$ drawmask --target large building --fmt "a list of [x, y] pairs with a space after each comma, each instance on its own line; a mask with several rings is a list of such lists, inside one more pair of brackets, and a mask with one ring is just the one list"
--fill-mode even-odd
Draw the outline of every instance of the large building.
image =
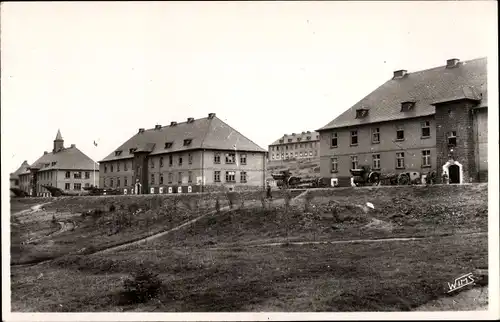
[[307, 132], [287, 134], [275, 141], [268, 147], [268, 161], [272, 163], [291, 160], [312, 159], [318, 159], [320, 147], [319, 133], [307, 131]]
[[[24, 182], [22, 183], [20, 179], [19, 174], [20, 174], [27, 171], [30, 164], [26, 161], [24, 161], [21, 165], [15, 172], [11, 173], [10, 174], [10, 188], [13, 188], [22, 189], [27, 192], [27, 187], [23, 189], [22, 184], [25, 186], [27, 186]], [[11, 192], [11, 196], [14, 195], [12, 191]]]
[[397, 173], [411, 170], [425, 173], [436, 171], [440, 183], [444, 172], [450, 183], [487, 182], [488, 167], [487, 155], [487, 58], [481, 58], [462, 62], [457, 59], [449, 59], [444, 66], [410, 73], [405, 70], [395, 71], [392, 78], [319, 130], [321, 145], [320, 159], [322, 177], [334, 179], [340, 185], [349, 185], [350, 169], [366, 166], [384, 173]]
[[204, 192], [218, 190], [263, 189], [265, 184], [266, 151], [218, 118], [211, 112], [208, 117], [200, 119], [188, 118], [186, 122], [179, 123], [173, 122], [168, 126], [157, 125], [153, 128], [146, 130], [142, 128], [132, 137], [116, 149], [100, 162], [101, 182], [101, 187], [119, 189], [125, 194]]
[[64, 147], [64, 141], [59, 130], [53, 143], [53, 148], [52, 152], [45, 151], [43, 155], [31, 165], [25, 168], [18, 174], [20, 187], [24, 191], [32, 196], [50, 196], [50, 192], [41, 185], [53, 186], [66, 191], [79, 191], [86, 187], [94, 185], [97, 186], [99, 181], [99, 165], [92, 160], [82, 152], [73, 144], [67, 148]]

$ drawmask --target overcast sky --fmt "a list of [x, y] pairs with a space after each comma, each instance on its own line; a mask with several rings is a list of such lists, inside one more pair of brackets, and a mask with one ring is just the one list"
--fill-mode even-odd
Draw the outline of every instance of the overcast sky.
[[[450, 58], [465, 60], [488, 56], [498, 46], [491, 33], [496, 29], [496, 2], [325, 2], [234, 2], [76, 3], [30, 3], [14, 2], [1, 4], [2, 124], [2, 159], [8, 162], [10, 171], [14, 171], [24, 160], [33, 163], [45, 150], [50, 151], [59, 127], [67, 146], [73, 144], [98, 162], [143, 127], [152, 128], [156, 124], [166, 125], [173, 121], [183, 122], [188, 117], [201, 118], [212, 112], [263, 148], [284, 134], [319, 129], [391, 77], [394, 70], [406, 69], [410, 72], [442, 65]], [[99, 144], [97, 148], [92, 145], [95, 139]]]

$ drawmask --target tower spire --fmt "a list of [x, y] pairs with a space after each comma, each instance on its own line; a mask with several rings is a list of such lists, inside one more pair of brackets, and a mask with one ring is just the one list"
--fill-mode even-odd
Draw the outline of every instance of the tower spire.
[[61, 133], [59, 128], [56, 137], [54, 141], [53, 148], [53, 153], [55, 153], [63, 149], [64, 149], [64, 141], [61, 134]]
[[63, 139], [59, 128], [56, 136], [55, 141], [63, 141]]

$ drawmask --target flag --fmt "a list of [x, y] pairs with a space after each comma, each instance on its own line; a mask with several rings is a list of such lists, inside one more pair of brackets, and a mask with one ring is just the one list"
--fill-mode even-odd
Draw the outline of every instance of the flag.
[[94, 146], [97, 146], [97, 144], [95, 140], [94, 142]]

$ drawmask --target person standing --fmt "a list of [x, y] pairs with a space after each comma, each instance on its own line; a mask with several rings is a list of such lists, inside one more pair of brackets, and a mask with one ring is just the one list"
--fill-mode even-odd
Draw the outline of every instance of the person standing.
[[272, 199], [271, 188], [270, 184], [268, 182], [267, 185], [267, 197], [268, 199]]

